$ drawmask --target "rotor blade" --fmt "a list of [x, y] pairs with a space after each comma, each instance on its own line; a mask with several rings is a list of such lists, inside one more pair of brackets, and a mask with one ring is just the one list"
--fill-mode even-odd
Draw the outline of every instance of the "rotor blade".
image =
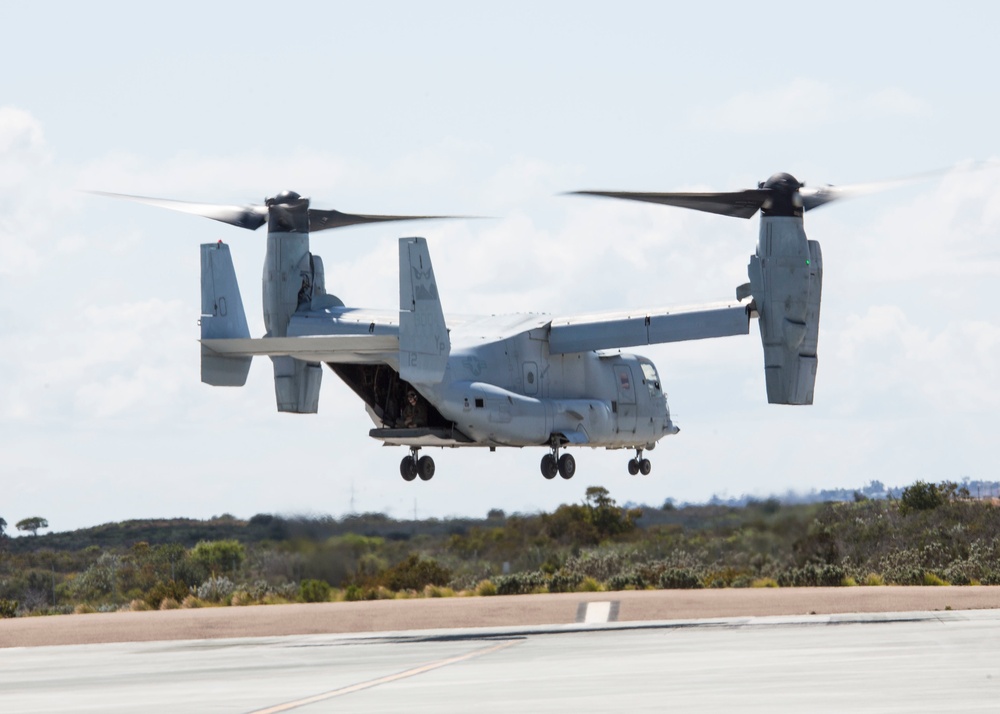
[[834, 186], [830, 185], [816, 188], [804, 187], [800, 189], [805, 212], [839, 199], [856, 197], [879, 192], [921, 181], [940, 177], [952, 173], [962, 173], [995, 168], [999, 167], [996, 162], [985, 161], [924, 172], [901, 178], [875, 182], [852, 184], [841, 186]]
[[768, 191], [760, 189], [750, 189], [742, 191], [725, 193], [710, 192], [702, 193], [647, 193], [625, 192], [587, 191], [572, 192], [575, 195], [592, 195], [648, 202], [685, 208], [723, 215], [748, 219], [756, 213], [768, 197]]
[[309, 209], [309, 226], [310, 232], [362, 224], [382, 222], [412, 220], [464, 218], [469, 216], [397, 216], [375, 215], [349, 214], [334, 210]]
[[91, 191], [90, 193], [119, 199], [123, 199], [180, 212], [201, 216], [249, 230], [256, 230], [267, 222], [268, 210], [266, 206], [256, 205], [239, 206], [211, 204], [144, 197], [112, 193], [100, 191]]

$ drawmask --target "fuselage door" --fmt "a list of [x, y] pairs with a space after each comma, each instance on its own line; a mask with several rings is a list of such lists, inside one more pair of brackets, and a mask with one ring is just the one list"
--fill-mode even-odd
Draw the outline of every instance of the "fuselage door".
[[533, 362], [525, 362], [523, 365], [523, 384], [524, 394], [530, 396], [538, 393], [538, 374], [537, 363]]
[[617, 388], [617, 419], [619, 432], [635, 432], [637, 421], [636, 392], [631, 368], [624, 364], [615, 364], [614, 372]]

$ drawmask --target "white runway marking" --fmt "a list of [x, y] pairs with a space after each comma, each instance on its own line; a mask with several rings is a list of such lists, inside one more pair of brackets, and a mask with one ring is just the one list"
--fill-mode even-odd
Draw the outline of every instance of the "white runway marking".
[[587, 606], [583, 621], [585, 624], [602, 623], [608, 622], [610, 618], [612, 604], [609, 600], [602, 602], [593, 602], [587, 603]]
[[368, 681], [352, 685], [316, 695], [267, 708], [254, 711], [250, 714], [276, 714], [337, 697], [367, 689], [424, 673], [452, 664], [468, 660], [505, 649], [524, 640], [510, 640], [499, 644], [417, 667], [405, 671]]

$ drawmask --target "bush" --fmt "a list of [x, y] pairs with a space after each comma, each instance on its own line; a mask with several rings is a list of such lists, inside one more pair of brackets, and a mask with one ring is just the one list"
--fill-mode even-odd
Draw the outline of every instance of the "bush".
[[532, 593], [546, 585], [546, 579], [544, 574], [538, 571], [532, 572], [524, 572], [498, 576], [495, 579], [495, 584], [498, 595], [528, 594]]
[[153, 586], [146, 594], [144, 599], [150, 606], [153, 610], [159, 608], [163, 600], [169, 598], [177, 601], [181, 601], [191, 592], [185, 583], [172, 580], [164, 582], [160, 582]]
[[692, 570], [684, 568], [668, 568], [661, 574], [659, 582], [659, 587], [665, 589], [698, 589], [702, 588], [702, 583]]
[[560, 571], [553, 574], [548, 584], [549, 592], [556, 592], [560, 593], [567, 592], [574, 592], [583, 580], [584, 576], [579, 573], [568, 573], [564, 571]]
[[455, 593], [453, 589], [434, 585], [427, 585], [423, 591], [423, 597], [433, 598], [454, 597]]
[[178, 609], [180, 605], [177, 600], [167, 597], [162, 600], [159, 605], [158, 609], [162, 611]]
[[793, 568], [785, 571], [779, 575], [778, 582], [781, 587], [794, 587], [841, 586], [846, 575], [843, 567], [838, 565], [810, 563], [800, 568]]
[[196, 594], [199, 599], [211, 602], [221, 602], [227, 599], [235, 591], [235, 587], [234, 583], [224, 576], [211, 577], [203, 583], [197, 588]]
[[326, 602], [330, 599], [331, 588], [329, 584], [322, 580], [306, 579], [301, 582], [299, 590], [299, 599], [303, 602], [309, 603]]
[[928, 571], [923, 574], [923, 585], [928, 586], [945, 586], [949, 584], [936, 574]]
[[647, 582], [640, 572], [634, 570], [632, 571], [618, 574], [611, 577], [607, 582], [608, 589], [613, 591], [630, 590], [644, 590], [647, 586]]
[[904, 489], [900, 499], [900, 511], [905, 514], [914, 511], [923, 511], [936, 509], [944, 503], [946, 499], [942, 489], [935, 484], [930, 484], [919, 480], [912, 485]]
[[0, 619], [11, 618], [15, 618], [18, 606], [18, 601], [7, 599], [0, 599]]
[[476, 595], [483, 596], [493, 596], [497, 595], [497, 587], [490, 579], [486, 579], [479, 582], [476, 587], [475, 590]]
[[409, 590], [421, 591], [428, 585], [446, 586], [451, 578], [451, 571], [447, 568], [430, 559], [422, 559], [416, 554], [412, 554], [406, 559], [384, 572], [379, 579], [381, 584], [394, 591]]
[[182, 609], [192, 609], [204, 607], [205, 602], [192, 594], [185, 597], [180, 606]]

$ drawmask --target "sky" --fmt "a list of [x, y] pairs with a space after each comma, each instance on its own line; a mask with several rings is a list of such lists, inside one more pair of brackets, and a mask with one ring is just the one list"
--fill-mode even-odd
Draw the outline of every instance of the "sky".
[[[484, 516], [491, 507], [527, 514], [582, 500], [587, 486], [604, 485], [618, 502], [703, 501], [713, 497], [926, 481], [997, 478], [995, 439], [1000, 427], [1000, 322], [993, 307], [1000, 268], [1000, 169], [967, 170], [1000, 159], [997, 26], [1000, 6], [993, 3], [865, 2], [758, 7], [743, 3], [429, 2], [171, 3], [23, 3], [6, 7], [0, 99], [0, 515], [9, 523], [41, 515], [56, 532], [134, 518], [383, 512], [398, 518]], [[230, 243], [253, 335], [263, 335], [259, 284], [266, 236], [195, 217], [86, 194], [93, 190], [218, 203], [250, 203], [289, 188], [312, 198], [313, 206], [358, 213], [476, 215], [490, 219], [359, 226], [314, 235], [311, 249], [325, 260], [328, 290], [350, 305], [394, 309], [398, 304], [397, 238], [421, 234], [428, 240], [446, 313], [581, 312], [699, 303], [732, 298], [756, 244], [758, 223], [665, 207], [563, 195], [581, 189], [652, 191], [739, 190], [784, 170], [810, 185], [847, 184], [908, 176], [943, 169], [937, 177], [809, 212], [805, 230], [823, 247], [824, 285], [814, 406], [767, 405], [758, 327], [747, 336], [634, 349], [658, 365], [680, 433], [658, 443], [649, 477], [627, 475], [628, 451], [576, 450], [577, 476], [545, 482], [538, 469], [542, 449], [433, 449], [438, 472], [432, 481], [405, 483], [397, 470], [406, 449], [384, 447], [367, 436], [372, 424], [353, 393], [326, 370], [317, 416], [276, 413], [270, 362], [255, 359], [245, 388], [212, 388], [199, 382], [199, 243]]]

